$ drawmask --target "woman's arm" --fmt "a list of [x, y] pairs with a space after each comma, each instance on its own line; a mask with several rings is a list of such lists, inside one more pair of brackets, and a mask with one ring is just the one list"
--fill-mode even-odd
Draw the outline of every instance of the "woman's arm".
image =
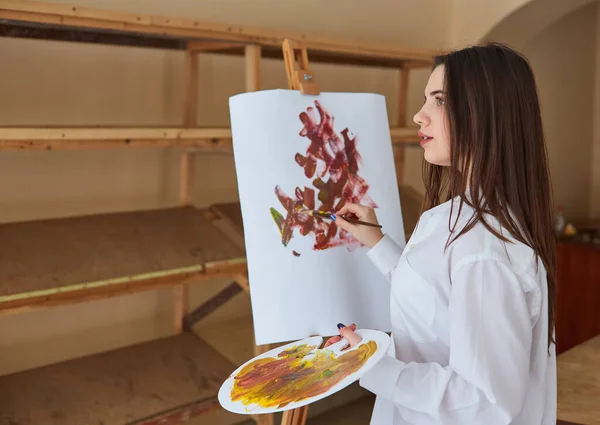
[[379, 270], [386, 278], [390, 283], [394, 271], [399, 262], [403, 250], [392, 238], [385, 234], [367, 253], [367, 255]]
[[[387, 355], [360, 380], [361, 386], [397, 405], [405, 417], [417, 423], [429, 423], [432, 419], [441, 424], [485, 423], [489, 425], [508, 424], [519, 414], [526, 396], [532, 341], [532, 316], [527, 301], [525, 289], [540, 290], [513, 271], [508, 264], [491, 258], [468, 262], [453, 273], [450, 306], [450, 359], [448, 367], [435, 363], [405, 363]], [[539, 296], [536, 302], [533, 311], [539, 311]]]
[[335, 215], [336, 223], [343, 230], [351, 233], [360, 243], [369, 248], [368, 255], [383, 275], [390, 281], [391, 279], [391, 274], [399, 262], [403, 249], [387, 235], [383, 234], [380, 229], [369, 226], [351, 224], [342, 217], [345, 214], [353, 214], [360, 220], [371, 223], [378, 224], [378, 220], [374, 209], [363, 205], [350, 203], [343, 206]]

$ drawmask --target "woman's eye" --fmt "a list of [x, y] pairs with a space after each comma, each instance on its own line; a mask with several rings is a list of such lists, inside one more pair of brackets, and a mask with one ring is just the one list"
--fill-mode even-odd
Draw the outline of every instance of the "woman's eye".
[[444, 104], [444, 100], [441, 98], [436, 98], [436, 102], [438, 106], [440, 106]]

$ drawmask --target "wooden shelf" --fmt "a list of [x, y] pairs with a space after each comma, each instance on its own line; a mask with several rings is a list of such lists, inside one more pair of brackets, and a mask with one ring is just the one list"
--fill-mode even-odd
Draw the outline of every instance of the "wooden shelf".
[[64, 128], [42, 127], [0, 127], [0, 150], [55, 150], [96, 148], [139, 147], [175, 147], [214, 150], [231, 152], [231, 132], [230, 128], [156, 128], [148, 127], [144, 128], [94, 127], [70, 127]]
[[262, 46], [262, 57], [282, 58], [281, 46], [284, 39], [289, 38], [305, 42], [312, 62], [325, 62], [384, 67], [427, 68], [432, 65], [432, 58], [438, 51], [427, 49], [408, 48], [382, 43], [365, 43], [358, 40], [343, 40], [321, 36], [310, 36], [300, 33], [294, 33], [216, 23], [208, 23], [195, 20], [127, 13], [67, 5], [25, 0], [4, 0], [0, 5], [0, 36], [44, 39], [170, 49], [187, 49], [237, 55], [244, 53], [244, 46], [250, 44]]
[[[29, 150], [58, 150], [114, 148], [151, 147], [167, 147], [190, 148], [195, 150], [206, 151], [232, 152], [232, 134], [230, 128], [156, 128], [148, 127], [144, 128], [94, 127], [0, 127], [0, 151]], [[393, 145], [418, 145], [417, 128], [391, 128], [390, 132]]]
[[182, 416], [192, 417], [211, 410], [221, 409], [216, 397], [221, 385], [235, 367], [195, 335], [187, 332], [178, 335], [22, 372], [0, 377], [0, 408], [2, 423], [58, 425], [105, 424], [115, 425], [157, 423], [150, 421], [154, 418]]
[[0, 297], [0, 314], [36, 307], [67, 303], [143, 290], [190, 280], [238, 273], [247, 269], [243, 251], [212, 224], [209, 212], [191, 207], [176, 207], [166, 209], [113, 213], [56, 219], [0, 224]]

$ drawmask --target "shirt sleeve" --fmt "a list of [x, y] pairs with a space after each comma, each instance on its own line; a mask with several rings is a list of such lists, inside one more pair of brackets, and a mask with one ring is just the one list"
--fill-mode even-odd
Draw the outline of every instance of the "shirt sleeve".
[[378, 269], [389, 281], [393, 272], [398, 264], [403, 250], [389, 235], [385, 234], [380, 241], [367, 252], [367, 255]]
[[452, 274], [452, 285], [450, 299], [450, 354], [449, 365], [443, 366], [437, 363], [406, 363], [387, 355], [362, 377], [360, 385], [379, 396], [393, 402], [402, 413], [417, 423], [436, 423], [448, 425], [471, 423], [510, 424], [520, 411], [526, 396], [532, 340], [532, 320], [527, 301], [525, 277], [521, 277], [503, 261], [491, 259], [479, 259], [465, 264]]

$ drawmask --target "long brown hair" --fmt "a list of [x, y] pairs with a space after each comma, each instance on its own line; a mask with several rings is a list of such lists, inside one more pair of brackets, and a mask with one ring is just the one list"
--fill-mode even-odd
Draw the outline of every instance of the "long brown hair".
[[[492, 43], [459, 50], [435, 57], [434, 66], [444, 65], [445, 106], [450, 140], [450, 168], [425, 163], [423, 170], [426, 190], [423, 209], [426, 210], [455, 197], [460, 197], [460, 209], [464, 202], [475, 210], [473, 217], [455, 236], [453, 240], [470, 230], [478, 221], [491, 232], [503, 240], [508, 241], [485, 221], [484, 214], [489, 213], [517, 240], [530, 246], [543, 263], [547, 273], [548, 299], [548, 343], [555, 342], [553, 337], [556, 296], [556, 266], [552, 190], [537, 90], [533, 72], [527, 60], [519, 53], [502, 44]], [[460, 170], [471, 170], [467, 174]], [[467, 187], [470, 195], [466, 196]]]

